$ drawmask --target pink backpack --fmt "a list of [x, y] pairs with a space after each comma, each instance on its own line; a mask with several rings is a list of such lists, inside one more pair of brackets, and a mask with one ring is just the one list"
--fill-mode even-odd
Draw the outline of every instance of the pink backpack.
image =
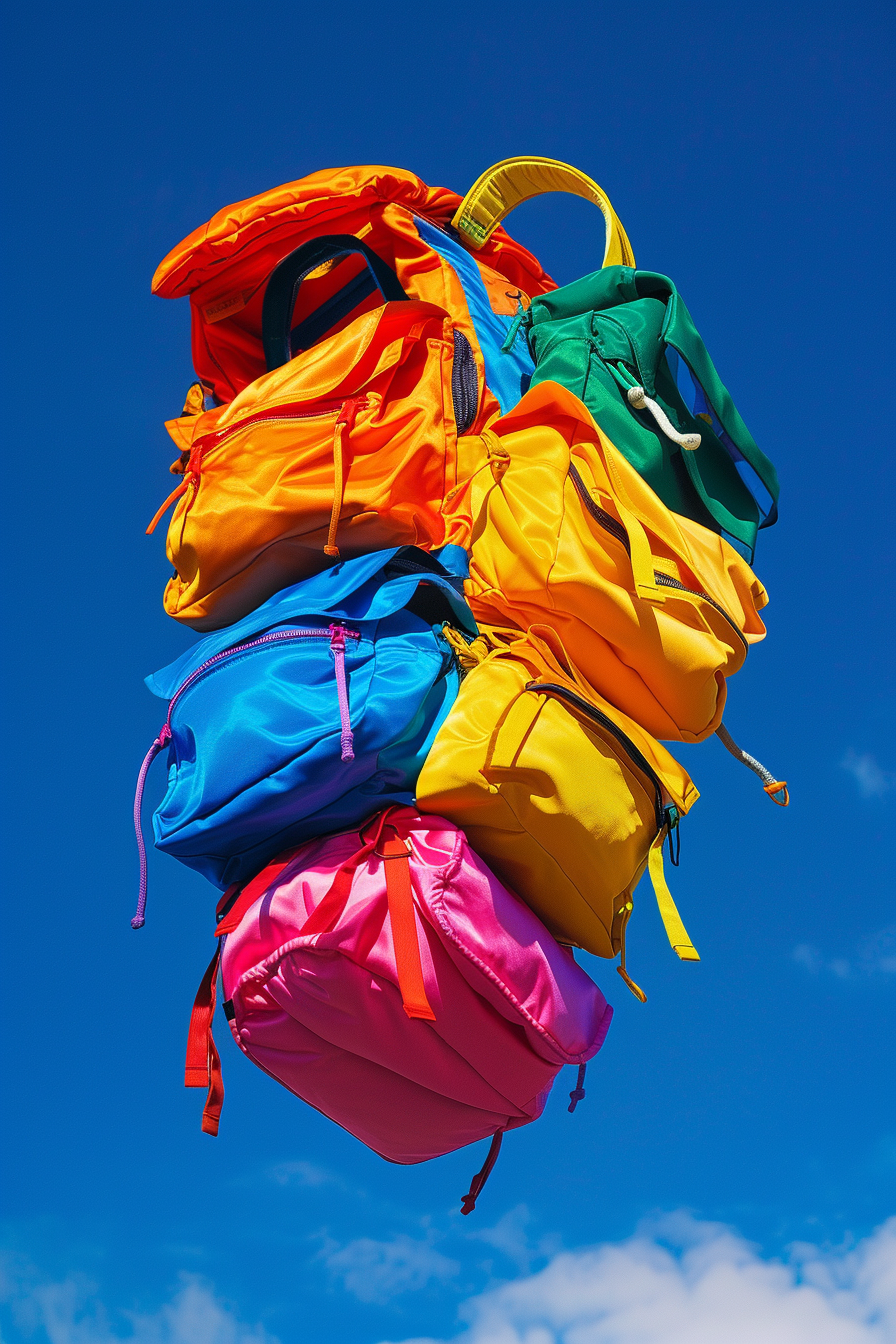
[[222, 940], [195, 999], [187, 1055], [186, 1086], [208, 1087], [202, 1130], [216, 1134], [223, 1096], [219, 1058], [211, 1035], [219, 957], [226, 1015], [239, 1048], [264, 1071], [389, 1160], [404, 1164], [422, 1162], [492, 1135], [488, 1158], [464, 1200], [463, 1213], [470, 1212], [493, 1164], [504, 1132], [538, 1119], [561, 1066], [580, 1065], [570, 1110], [583, 1095], [584, 1064], [600, 1049], [613, 1014], [599, 990], [527, 907], [491, 874], [453, 823], [403, 807], [381, 812], [362, 830], [315, 840], [280, 856], [242, 889], [232, 888], [220, 900], [217, 936]]

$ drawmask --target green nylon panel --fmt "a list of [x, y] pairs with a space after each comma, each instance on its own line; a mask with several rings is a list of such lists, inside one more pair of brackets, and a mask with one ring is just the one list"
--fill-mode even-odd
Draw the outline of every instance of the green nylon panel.
[[[676, 350], [697, 377], [722, 428], [776, 502], [779, 489], [774, 467], [756, 445], [717, 374], [683, 300], [667, 276], [614, 265], [534, 300], [527, 316], [529, 339], [536, 365], [532, 383], [554, 380], [580, 396], [602, 429], [670, 509], [737, 540], [752, 554], [762, 514], [724, 444], [703, 417], [694, 418], [681, 396], [665, 356], [666, 345]], [[702, 442], [696, 451], [683, 450], [656, 427], [648, 411], [634, 412], [608, 366], [617, 363], [657, 401], [680, 432], [699, 432]]]

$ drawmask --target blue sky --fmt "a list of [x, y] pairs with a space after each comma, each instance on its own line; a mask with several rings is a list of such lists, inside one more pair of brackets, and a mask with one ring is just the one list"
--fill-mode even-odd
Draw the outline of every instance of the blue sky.
[[[4, 827], [3, 1333], [51, 1344], [280, 1344], [440, 1340], [668, 1344], [688, 1340], [875, 1341], [896, 1338], [896, 1306], [884, 1306], [896, 1208], [896, 1124], [891, 1046], [896, 968], [890, 821], [896, 796], [891, 705], [894, 643], [889, 619], [893, 485], [887, 266], [892, 240], [893, 10], [883, 3], [641, 4], [636, 10], [568, 3], [316, 8], [267, 3], [104, 4], [21, 6], [9, 19], [5, 409], [9, 462], [5, 528], [7, 636]], [[187, 306], [150, 298], [150, 275], [167, 249], [223, 205], [326, 166], [370, 162], [401, 165], [462, 192], [490, 162], [525, 151], [560, 157], [591, 173], [610, 194], [642, 265], [674, 277], [742, 414], [782, 477], [781, 523], [761, 536], [756, 568], [770, 592], [769, 635], [730, 687], [730, 731], [791, 784], [792, 807], [782, 813], [716, 743], [680, 752], [703, 794], [686, 824], [674, 892], [703, 962], [677, 964], [645, 891], [630, 930], [630, 964], [650, 1003], [637, 1005], [607, 964], [590, 964], [618, 1013], [580, 1108], [567, 1115], [564, 1076], [542, 1122], [512, 1135], [476, 1214], [461, 1220], [458, 1201], [482, 1155], [474, 1149], [419, 1168], [392, 1168], [249, 1067], [220, 1032], [228, 1097], [218, 1141], [199, 1133], [199, 1097], [180, 1086], [187, 1013], [210, 950], [214, 894], [198, 877], [155, 855], [149, 922], [138, 936], [128, 927], [137, 879], [130, 816], [135, 771], [161, 720], [141, 677], [175, 658], [191, 637], [162, 613], [163, 541], [142, 531], [170, 484], [164, 419], [179, 411], [190, 376]], [[562, 283], [600, 264], [601, 220], [584, 202], [548, 196], [520, 210], [510, 226]]]

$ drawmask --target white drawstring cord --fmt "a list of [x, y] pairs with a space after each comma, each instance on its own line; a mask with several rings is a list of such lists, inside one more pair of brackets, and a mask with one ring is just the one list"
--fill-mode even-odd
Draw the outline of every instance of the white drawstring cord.
[[642, 386], [635, 384], [627, 389], [627, 399], [632, 407], [639, 410], [649, 410], [659, 427], [666, 436], [683, 448], [689, 450], [696, 450], [701, 444], [701, 435], [696, 433], [683, 434], [676, 430], [663, 410], [657, 402], [647, 396]]

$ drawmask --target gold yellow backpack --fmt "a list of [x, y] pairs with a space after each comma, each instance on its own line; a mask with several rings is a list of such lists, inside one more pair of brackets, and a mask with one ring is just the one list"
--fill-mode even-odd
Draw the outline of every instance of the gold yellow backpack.
[[684, 769], [642, 728], [562, 667], [570, 661], [552, 632], [541, 627], [507, 645], [489, 649], [489, 633], [458, 652], [470, 668], [453, 707], [437, 735], [418, 780], [416, 804], [421, 811], [444, 816], [462, 828], [484, 861], [535, 911], [558, 940], [607, 958], [621, 954], [620, 973], [639, 998], [645, 998], [625, 970], [625, 929], [632, 910], [634, 888], [648, 866], [670, 943], [683, 961], [699, 959], [682, 924], [663, 875], [663, 845], [699, 795]]
[[452, 510], [446, 537], [471, 549], [470, 575], [464, 590], [479, 625], [526, 628], [541, 623], [556, 630], [590, 688], [660, 739], [698, 742], [720, 728], [728, 678], [742, 666], [750, 645], [766, 634], [759, 612], [767, 600], [765, 590], [742, 558], [719, 535], [685, 517], [673, 514], [601, 431], [580, 399], [558, 384], [547, 382], [531, 389], [511, 412], [496, 420], [474, 440], [465, 458], [488, 464], [452, 492], [445, 507]]

